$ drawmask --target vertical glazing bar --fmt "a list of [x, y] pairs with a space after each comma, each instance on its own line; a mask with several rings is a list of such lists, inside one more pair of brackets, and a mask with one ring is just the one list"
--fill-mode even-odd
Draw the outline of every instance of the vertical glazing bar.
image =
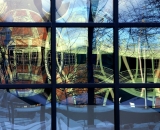
[[52, 70], [51, 76], [52, 92], [51, 96], [52, 98], [51, 97], [52, 101], [52, 106], [51, 104], [52, 108], [51, 115], [52, 123], [51, 121], [52, 125], [52, 130], [56, 130], [56, 63], [55, 65], [56, 61], [56, 44], [55, 46], [56, 42], [56, 31], [55, 16], [55, 7], [56, 3], [55, 3], [56, 1], [55, 0], [51, 0], [51, 20], [52, 24], [51, 27], [52, 25], [51, 32], [51, 60], [52, 58], [51, 63], [51, 68], [52, 66], [51, 70]]
[[[88, 77], [87, 75], [88, 79], [88, 83], [94, 83], [93, 72], [92, 56], [92, 49], [93, 33], [93, 27], [89, 27], [88, 30], [88, 43], [87, 58], [87, 67]], [[94, 125], [94, 88], [88, 88], [88, 110], [87, 108], [88, 112], [88, 125], [90, 126]], [[89, 18], [89, 22], [91, 22], [92, 24], [93, 20], [92, 14], [91, 10], [91, 7], [92, 3], [91, 5], [92, 0], [90, 2], [90, 7]]]
[[93, 33], [93, 27], [89, 27], [88, 30], [88, 43], [87, 58], [87, 67], [88, 77], [87, 75], [88, 79], [88, 83], [94, 83], [93, 72], [92, 56], [92, 47]]
[[114, 120], [115, 130], [119, 130], [120, 129], [119, 125], [120, 127], [119, 118], [119, 69], [118, 64], [119, 66], [118, 62], [119, 64], [118, 60], [119, 62], [118, 56], [119, 58], [118, 49], [118, 0], [114, 0], [113, 3], [113, 11], [114, 15], [113, 13], [114, 23], [114, 81], [115, 85], [114, 92], [115, 93], [114, 98], [115, 99], [114, 102]]
[[[87, 57], [87, 63], [88, 79], [88, 83], [94, 83], [93, 72], [92, 57], [92, 48], [93, 32], [93, 28], [91, 27], [92, 28], [88, 28], [88, 40], [89, 46], [88, 44], [88, 49], [87, 54], [88, 52]], [[94, 125], [94, 88], [88, 88], [88, 125]]]
[[88, 88], [88, 126], [93, 126], [94, 124], [94, 117], [95, 119], [94, 114], [94, 88]]

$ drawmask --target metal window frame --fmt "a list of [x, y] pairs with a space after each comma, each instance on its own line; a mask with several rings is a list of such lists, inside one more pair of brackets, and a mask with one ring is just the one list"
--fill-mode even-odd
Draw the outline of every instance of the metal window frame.
[[[89, 104], [92, 104], [94, 99], [93, 100], [94, 92], [94, 88], [103, 88], [110, 87], [114, 88], [114, 94], [115, 92], [114, 99], [115, 99], [114, 106], [114, 120], [115, 130], [119, 130], [120, 129], [120, 125], [119, 104], [119, 88], [153, 88], [151, 87], [158, 88], [160, 84], [121, 84], [120, 85], [119, 80], [118, 51], [118, 30], [119, 28], [128, 27], [160, 27], [160, 23], [119, 23], [118, 20], [118, 0], [113, 0], [113, 23], [56, 23], [55, 20], [55, 0], [51, 0], [51, 22], [40, 23], [36, 23], [14, 22], [7, 22], [9, 23], [4, 22], [0, 22], [0, 27], [50, 27], [51, 29], [51, 51], [52, 71], [52, 83], [50, 84], [38, 84], [38, 88], [51, 88], [52, 90], [52, 119], [52, 126], [51, 126], [53, 130], [56, 130], [56, 88], [83, 88], [81, 87], [90, 89], [89, 90], [88, 92], [89, 96]], [[56, 27], [86, 27], [90, 29], [93, 29], [94, 27], [98, 27], [113, 28], [114, 33], [113, 37], [114, 41], [114, 83], [112, 84], [95, 84], [91, 81], [89, 80], [90, 83], [86, 84], [56, 84], [56, 45], [55, 47], [56, 39]], [[4, 84], [6, 85], [0, 84], [0, 89], [18, 88], [22, 87], [20, 84]], [[23, 83], [23, 88], [37, 88], [37, 85], [33, 84], [24, 84]], [[91, 52], [92, 47], [90, 46], [89, 45], [88, 51], [90, 51], [90, 56], [91, 58], [92, 50]], [[88, 69], [89, 71], [93, 71], [92, 69]], [[91, 45], [91, 42], [88, 44]]]

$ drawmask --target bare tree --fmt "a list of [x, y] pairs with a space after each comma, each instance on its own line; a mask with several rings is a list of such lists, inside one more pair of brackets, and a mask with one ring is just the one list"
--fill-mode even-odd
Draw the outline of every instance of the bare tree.
[[85, 28], [81, 29], [76, 29], [60, 28], [62, 29], [57, 29], [57, 52], [56, 56], [57, 66], [57, 81], [63, 83], [76, 83], [87, 82], [83, 80], [87, 80], [86, 75], [87, 75], [86, 64], [86, 60], [83, 64], [79, 64], [77, 60], [77, 55], [82, 54], [86, 56], [87, 42], [87, 36], [86, 38], [87, 31]]

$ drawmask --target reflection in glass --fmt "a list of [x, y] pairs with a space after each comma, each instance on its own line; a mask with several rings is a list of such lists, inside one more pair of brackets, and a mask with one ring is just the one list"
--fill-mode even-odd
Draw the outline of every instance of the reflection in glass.
[[[113, 21], [113, 0], [69, 0], [71, 1], [65, 0], [56, 0], [56, 22], [89, 22], [89, 15], [93, 15], [92, 16], [93, 20], [93, 22], [103, 23], [109, 23]], [[89, 12], [91, 7], [91, 14]]]
[[159, 56], [159, 46], [160, 48], [159, 41], [159, 36], [160, 29], [158, 28], [123, 28], [119, 30], [119, 67], [120, 73], [119, 77], [120, 79], [120, 83], [159, 83], [159, 71], [160, 67]]
[[57, 70], [57, 80], [56, 78], [57, 83], [62, 83], [60, 84], [67, 83], [87, 83], [87, 63], [86, 65], [87, 56], [88, 38], [88, 33], [86, 28], [56, 28], [56, 52]]
[[114, 92], [113, 88], [95, 88], [95, 106], [93, 106], [94, 108], [94, 125], [95, 125], [97, 129], [107, 129], [114, 130]]
[[119, 22], [138, 22], [142, 23], [153, 22], [160, 22], [159, 18], [160, 14], [159, 10], [160, 8], [160, 2], [156, 0], [127, 0], [128, 1], [124, 0], [119, 0]]
[[[112, 88], [95, 88], [95, 96], [93, 100], [95, 105], [88, 105], [88, 89], [86, 88], [57, 88], [56, 91], [56, 97], [57, 101], [56, 104], [57, 110], [56, 108], [57, 115], [56, 120], [57, 118], [57, 130], [62, 129], [60, 128], [77, 129], [86, 129], [90, 128], [95, 129], [109, 129], [114, 130], [114, 102], [113, 104], [114, 97], [114, 93]], [[88, 124], [91, 121], [93, 121], [93, 125]], [[93, 118], [91, 118], [91, 115], [94, 115]]]
[[94, 77], [95, 83], [112, 83], [114, 82], [113, 67], [113, 29], [101, 28], [95, 28], [94, 30], [93, 39], [92, 48], [93, 48], [92, 52], [93, 62], [93, 67]]
[[88, 117], [87, 115], [87, 111], [88, 97], [87, 88], [57, 88], [56, 91], [56, 97], [57, 101], [56, 104], [57, 110], [56, 108], [57, 115], [56, 113], [57, 126], [57, 130], [60, 129], [71, 129], [69, 128], [76, 129], [83, 129], [87, 124]]
[[159, 129], [160, 122], [159, 124], [160, 118], [159, 112], [160, 104], [159, 100], [160, 102], [159, 88], [122, 88], [119, 90], [120, 100], [120, 128], [121, 130], [130, 129], [136, 129], [155, 130]]
[[38, 129], [47, 129], [47, 130], [51, 129], [51, 90], [49, 89], [31, 89], [27, 88], [29, 89], [10, 89], [8, 90], [4, 89], [0, 89], [0, 120], [1, 124], [0, 128], [3, 129], [18, 129], [16, 130], [25, 129], [35, 130]]
[[0, 30], [0, 83], [3, 84], [39, 84], [50, 83], [51, 76], [50, 75], [51, 66], [50, 51], [50, 29], [49, 29], [42, 27], [38, 28], [34, 27], [30, 28], [24, 27], [2, 27]]
[[[56, 104], [57, 110], [56, 108], [57, 116], [56, 114], [57, 124], [57, 129], [86, 129], [86, 130], [90, 128], [95, 129], [108, 129], [113, 130], [114, 128], [114, 105], [113, 100], [114, 96], [113, 89], [111, 88], [95, 88], [95, 96], [93, 100], [95, 105], [88, 105], [88, 89], [86, 88], [57, 88], [56, 91], [56, 97], [57, 101]], [[90, 120], [92, 122], [93, 120], [93, 125], [89, 124]]]
[[19, 0], [0, 0], [0, 22], [46, 22], [50, 20], [50, 0], [27, 0], [23, 1]]

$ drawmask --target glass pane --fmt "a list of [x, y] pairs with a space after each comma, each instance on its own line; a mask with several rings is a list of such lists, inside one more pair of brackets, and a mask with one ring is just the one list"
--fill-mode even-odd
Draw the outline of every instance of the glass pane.
[[86, 28], [56, 28], [56, 52], [57, 70], [57, 83], [63, 84], [65, 83], [69, 84], [70, 83], [87, 83], [87, 66], [86, 62], [88, 42], [88, 29]]
[[159, 77], [159, 73], [160, 65], [159, 58], [160, 60], [159, 53], [160, 46], [159, 41], [160, 33], [160, 28], [148, 28], [144, 27], [146, 28], [123, 28], [119, 30], [119, 64], [120, 76], [119, 74], [120, 83], [158, 83], [160, 82]]
[[56, 107], [56, 113], [57, 130], [64, 129], [83, 129], [86, 127], [88, 119], [87, 112], [88, 97], [87, 88], [57, 88], [56, 91], [56, 100], [57, 98]]
[[[66, 1], [60, 0], [56, 0], [56, 22], [84, 22], [92, 22], [105, 23], [109, 23], [113, 22], [113, 0], [69, 0], [71, 1], [64, 0]], [[92, 20], [90, 19], [89, 21], [89, 17], [93, 19]], [[90, 11], [91, 9], [91, 13]]]
[[159, 109], [160, 105], [159, 88], [122, 88], [119, 90], [120, 98], [120, 129], [122, 130], [133, 129], [154, 130], [159, 129], [159, 125], [160, 125], [159, 121], [160, 121]]
[[95, 106], [93, 106], [94, 110], [94, 123], [96, 130], [101, 129], [114, 130], [114, 89], [112, 88], [95, 88]]
[[93, 63], [93, 67], [94, 77], [95, 83], [112, 83], [114, 82], [113, 67], [114, 67], [113, 62], [113, 29], [103, 28], [95, 28], [94, 30], [93, 37], [93, 41], [92, 46], [93, 50], [92, 51]]
[[119, 22], [138, 22], [142, 23], [153, 22], [160, 22], [159, 18], [160, 14], [160, 10], [159, 3], [160, 5], [159, 1], [155, 0], [119, 0]]
[[50, 77], [51, 68], [50, 41], [50, 29], [48, 29], [44, 27], [34, 27], [30, 28], [24, 27], [1, 27], [0, 30], [0, 83], [3, 84], [38, 84], [51, 83], [51, 75]]
[[0, 89], [0, 117], [1, 129], [34, 129], [32, 130], [41, 129], [47, 129], [47, 130], [51, 129], [51, 90], [49, 89], [32, 89], [26, 88], [28, 89]]
[[0, 0], [0, 22], [45, 22], [50, 21], [50, 0], [24, 0], [26, 1], [18, 0]]

